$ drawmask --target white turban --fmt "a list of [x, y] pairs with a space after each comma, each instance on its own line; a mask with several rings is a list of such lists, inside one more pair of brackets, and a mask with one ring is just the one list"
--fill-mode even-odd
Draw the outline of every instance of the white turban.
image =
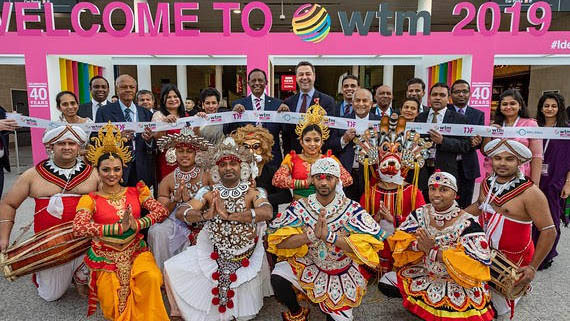
[[528, 147], [523, 144], [513, 140], [501, 139], [495, 139], [485, 145], [484, 150], [485, 154], [489, 157], [493, 157], [493, 156], [503, 152], [509, 153], [517, 157], [522, 163], [526, 163], [532, 159], [532, 153]]
[[329, 174], [336, 177], [340, 179], [340, 167], [338, 163], [335, 159], [328, 157], [322, 158], [317, 160], [311, 167], [311, 176], [319, 174]]
[[435, 172], [435, 173], [431, 175], [428, 181], [428, 186], [434, 185], [438, 185], [445, 186], [450, 188], [456, 192], [458, 191], [456, 180], [456, 178], [451, 174], [447, 172]]
[[88, 136], [84, 130], [77, 126], [66, 125], [64, 126], [60, 126], [50, 130], [48, 130], [44, 133], [42, 141], [44, 145], [49, 145], [57, 143], [66, 139], [70, 139], [76, 142], [80, 145], [82, 145], [86, 143], [88, 139]]

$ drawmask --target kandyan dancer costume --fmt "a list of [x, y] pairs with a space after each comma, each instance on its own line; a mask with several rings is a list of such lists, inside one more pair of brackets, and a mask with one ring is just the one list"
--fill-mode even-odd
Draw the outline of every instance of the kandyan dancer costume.
[[[281, 296], [280, 300], [291, 310], [282, 314], [283, 320], [307, 320], [308, 310], [303, 308], [298, 312], [292, 311], [291, 304], [298, 306], [292, 286], [303, 292], [314, 303], [318, 304], [321, 310], [337, 321], [353, 320], [352, 309], [360, 305], [367, 288], [367, 281], [360, 270], [363, 264], [376, 268], [379, 262], [377, 251], [382, 250], [385, 233], [369, 214], [357, 203], [342, 194], [331, 191], [336, 194], [331, 202], [324, 207], [317, 198], [317, 194], [312, 194], [305, 198], [293, 202], [285, 212], [279, 214], [271, 225], [268, 237], [269, 251], [284, 260], [276, 264], [272, 274], [272, 281], [276, 295]], [[331, 158], [323, 158], [316, 161], [311, 168], [311, 175], [330, 175], [338, 178], [337, 189], [341, 189], [340, 185], [341, 167], [337, 161]], [[316, 239], [314, 231], [321, 209], [326, 209], [326, 222], [329, 233], [326, 242]], [[280, 248], [279, 244], [291, 237], [306, 233], [309, 243], [296, 248]], [[334, 244], [341, 237], [351, 248], [353, 253], [346, 252]]]
[[[334, 156], [330, 150], [325, 154], [314, 158], [307, 155], [303, 147], [303, 152], [299, 155], [293, 150], [285, 156], [279, 168], [273, 177], [272, 184], [277, 187], [284, 189], [292, 189], [294, 199], [299, 199], [315, 193], [315, 187], [307, 182], [311, 170], [311, 166], [318, 158], [331, 157], [338, 162], [341, 170], [341, 180], [344, 187], [351, 185], [353, 181], [349, 172], [341, 165], [339, 160]], [[296, 133], [300, 140], [303, 138], [303, 133], [308, 126], [319, 126], [322, 145], [329, 137], [329, 128], [325, 125], [326, 117], [325, 119], [326, 111], [319, 105], [312, 105], [307, 110], [304, 117], [296, 126]]]
[[[190, 247], [166, 261], [164, 267], [167, 291], [173, 316], [183, 316], [186, 321], [205, 321], [248, 320], [254, 318], [263, 306], [263, 297], [272, 294], [269, 277], [269, 269], [262, 240], [266, 227], [265, 220], [272, 218], [272, 209], [263, 190], [250, 188], [251, 173], [257, 171], [257, 165], [251, 152], [243, 147], [237, 145], [233, 139], [229, 137], [209, 151], [209, 164], [215, 164], [210, 171], [215, 184], [212, 188], [205, 187], [200, 190], [193, 199], [177, 211], [183, 211], [185, 219], [205, 222], [204, 226], [198, 236], [196, 245]], [[237, 174], [228, 179], [219, 168], [223, 166], [226, 174], [231, 163], [239, 163]]]
[[[402, 268], [397, 271], [398, 286], [402, 295], [404, 307], [424, 320], [450, 321], [461, 320], [493, 320], [494, 314], [490, 301], [489, 286], [484, 282], [490, 279], [489, 265], [491, 264], [490, 249], [483, 231], [471, 215], [461, 210], [455, 201], [449, 209], [439, 212], [430, 203], [412, 212], [400, 226], [394, 235], [388, 238], [390, 245], [393, 250], [394, 266]], [[429, 179], [428, 186], [446, 186], [457, 192], [455, 177], [445, 172], [435, 172]], [[427, 255], [418, 248], [417, 233], [420, 229], [426, 232], [429, 237], [435, 241], [435, 245]], [[452, 219], [452, 223], [444, 228], [445, 224]]]
[[[121, 192], [116, 194], [104, 194], [102, 190], [84, 195], [79, 202], [74, 223], [74, 233], [79, 236], [92, 236], [92, 245], [84, 259], [90, 271], [88, 315], [94, 314], [99, 300], [104, 317], [111, 320], [127, 321], [132, 320], [168, 320], [161, 293], [162, 276], [143, 238], [139, 231], [165, 219], [169, 212], [157, 201], [152, 198], [149, 188], [140, 181], [136, 187], [123, 187]], [[92, 139], [95, 143], [88, 148], [87, 159], [93, 164], [97, 164], [102, 156], [110, 153], [109, 159], [120, 158], [123, 165], [131, 161], [131, 156], [117, 127], [109, 123], [99, 130], [98, 137]], [[125, 231], [122, 228], [122, 217], [130, 211], [136, 222], [136, 231], [131, 228]], [[150, 213], [141, 218], [141, 208], [147, 209]]]
[[[419, 174], [419, 170], [424, 164], [427, 154], [427, 149], [431, 146], [431, 142], [426, 141], [415, 131], [405, 131], [406, 120], [403, 116], [397, 117], [394, 113], [391, 117], [385, 116], [381, 119], [379, 136], [371, 129], [357, 139], [357, 152], [358, 161], [367, 169], [369, 165], [374, 167], [376, 171], [369, 174], [365, 172], [365, 191], [360, 200], [360, 204], [377, 220], [388, 235], [392, 235], [397, 227], [404, 221], [411, 212], [425, 204], [422, 192], [417, 188], [417, 181]], [[381, 273], [385, 274], [392, 271], [393, 260], [391, 251], [388, 243], [385, 239], [384, 248], [380, 254]], [[382, 217], [381, 204], [388, 210], [391, 217], [390, 221]], [[408, 184], [405, 179], [411, 169], [414, 174], [414, 184]], [[370, 176], [377, 177], [376, 184], [370, 188]]]
[[[181, 200], [189, 200], [194, 197], [198, 190], [203, 187], [207, 174], [204, 168], [204, 164], [197, 164], [195, 161], [191, 169], [185, 172], [180, 169], [180, 167], [176, 167], [172, 176], [174, 182], [172, 191], [169, 196], [170, 200], [169, 209], [173, 208], [172, 212], [168, 218], [161, 223], [151, 226], [148, 233], [148, 241], [159, 268], [163, 270], [164, 262], [174, 255], [179, 253], [186, 247], [190, 245], [195, 245], [197, 236], [203, 225], [197, 223], [189, 225], [175, 217], [176, 210], [182, 201], [176, 204], [175, 195], [179, 196]], [[212, 145], [203, 138], [195, 135], [191, 127], [186, 127], [181, 129], [178, 133], [168, 134], [160, 138], [157, 144], [159, 148], [165, 155], [166, 162], [171, 165], [177, 163], [176, 148], [183, 147], [188, 147], [192, 149], [197, 153], [207, 151]], [[202, 158], [198, 155], [195, 155], [195, 160]], [[187, 195], [180, 195], [181, 193], [185, 193]], [[165, 178], [169, 178], [168, 173]]]

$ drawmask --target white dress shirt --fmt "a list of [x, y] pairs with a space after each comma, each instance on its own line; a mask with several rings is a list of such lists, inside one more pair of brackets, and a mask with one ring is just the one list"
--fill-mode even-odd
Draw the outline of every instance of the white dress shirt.
[[[259, 97], [260, 101], [260, 109], [258, 110], [263, 111], [265, 108], [265, 93], [264, 93]], [[255, 95], [251, 94], [252, 106], [254, 111], [256, 111], [256, 101], [257, 97]]]
[[98, 104], [101, 104], [101, 107], [105, 106], [107, 104], [107, 100], [105, 100], [102, 102], [98, 102], [93, 99], [92, 100], [92, 115], [93, 119], [95, 119], [98, 108]]

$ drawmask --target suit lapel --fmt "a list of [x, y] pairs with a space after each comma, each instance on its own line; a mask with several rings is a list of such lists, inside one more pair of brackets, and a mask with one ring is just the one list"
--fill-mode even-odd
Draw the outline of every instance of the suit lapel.
[[120, 122], [125, 122], [125, 118], [123, 113], [122, 111], [119, 103], [116, 103], [113, 107], [112, 112], [115, 116], [116, 119]]
[[252, 103], [252, 94], [251, 94], [247, 96], [244, 102], [244, 106], [246, 110], [254, 110], [254, 107]]
[[443, 122], [444, 123], [450, 123], [453, 121], [450, 121], [451, 116], [451, 112], [450, 108], [447, 108], [447, 109], [444, 115]]

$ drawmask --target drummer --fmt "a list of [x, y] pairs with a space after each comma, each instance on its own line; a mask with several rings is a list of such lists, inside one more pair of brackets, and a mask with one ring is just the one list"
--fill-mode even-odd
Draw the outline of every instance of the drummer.
[[[514, 140], [496, 139], [487, 144], [484, 149], [485, 155], [491, 159], [493, 172], [481, 185], [478, 201], [465, 209], [469, 213], [479, 216], [479, 222], [484, 229], [491, 246], [500, 251], [511, 261], [518, 265], [521, 274], [515, 285], [522, 286], [531, 282], [534, 278], [538, 267], [552, 248], [556, 235], [555, 225], [553, 223], [546, 197], [536, 185], [518, 169], [521, 165], [531, 160], [533, 153], [524, 145]], [[498, 315], [503, 315], [510, 312], [512, 318], [516, 301], [507, 300], [493, 290], [492, 301]], [[535, 247], [532, 241], [531, 233], [533, 223], [540, 232], [540, 236]]]
[[[8, 248], [11, 231], [13, 227], [16, 211], [28, 196], [35, 199], [35, 212], [33, 218], [34, 233], [38, 233], [51, 227], [64, 223], [73, 221], [76, 211], [76, 207], [81, 195], [97, 190], [98, 176], [91, 166], [78, 157], [80, 152], [89, 137], [80, 127], [67, 125], [58, 127], [46, 132], [43, 137], [43, 142], [49, 157], [23, 173], [0, 203], [0, 251], [5, 252]], [[60, 298], [71, 284], [73, 279], [77, 284], [87, 284], [88, 271], [84, 264], [82, 255], [67, 263], [35, 273], [33, 279], [38, 289], [39, 296], [47, 301], [53, 301]]]

